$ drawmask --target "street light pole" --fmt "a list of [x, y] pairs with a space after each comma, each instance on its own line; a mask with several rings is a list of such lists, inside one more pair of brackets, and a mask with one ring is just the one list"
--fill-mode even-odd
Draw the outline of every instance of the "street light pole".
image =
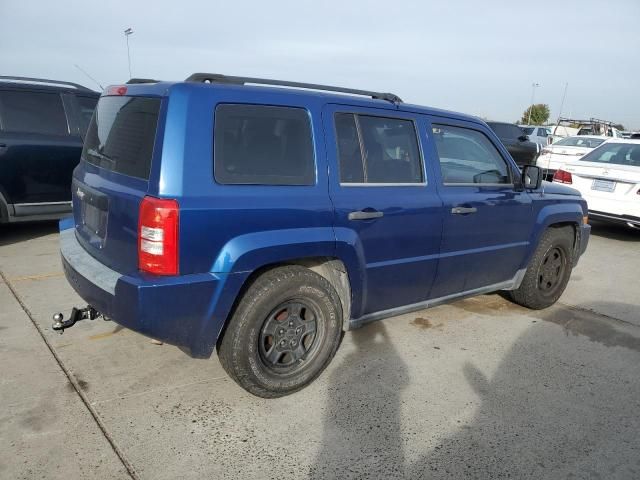
[[530, 125], [531, 123], [531, 118], [532, 108], [534, 104], [535, 90], [536, 88], [540, 86], [540, 84], [535, 82], [533, 83], [532, 84], [532, 90], [531, 103], [529, 108], [529, 112], [527, 124]]
[[124, 32], [127, 48], [128, 66], [129, 76], [130, 80], [132, 77], [131, 68], [131, 64], [130, 53], [128, 37], [135, 32], [131, 28], [127, 28]]

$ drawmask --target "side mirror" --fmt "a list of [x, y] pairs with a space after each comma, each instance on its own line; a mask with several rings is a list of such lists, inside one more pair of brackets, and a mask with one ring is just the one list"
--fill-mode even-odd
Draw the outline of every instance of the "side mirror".
[[528, 136], [523, 134], [519, 138], [518, 136], [518, 140], [522, 142], [530, 140]]
[[543, 178], [543, 171], [540, 167], [533, 165], [527, 165], [523, 167], [522, 174], [522, 183], [525, 189], [536, 189], [540, 188]]

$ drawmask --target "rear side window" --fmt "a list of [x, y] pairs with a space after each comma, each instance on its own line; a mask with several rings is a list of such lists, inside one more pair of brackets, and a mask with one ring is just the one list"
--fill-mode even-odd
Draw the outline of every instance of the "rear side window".
[[0, 91], [0, 117], [2, 121], [3, 131], [53, 135], [69, 135], [67, 120], [60, 95], [56, 93], [26, 92], [13, 91]]
[[470, 129], [445, 125], [433, 125], [433, 133], [439, 157], [443, 183], [449, 185], [504, 184], [510, 184], [510, 178], [508, 166], [497, 150], [484, 134], [478, 131]]
[[109, 170], [126, 175], [147, 179], [149, 176], [161, 100], [157, 98], [116, 96], [100, 97], [95, 114], [92, 118], [87, 131], [82, 157], [90, 163]]
[[415, 128], [412, 120], [345, 113], [336, 113], [335, 122], [340, 172], [340, 182], [344, 184], [357, 183], [382, 184], [418, 184], [423, 182], [423, 168]]
[[81, 135], [85, 135], [89, 125], [98, 100], [98, 98], [76, 96], [78, 106], [80, 131]]
[[217, 182], [223, 184], [292, 185], [313, 185], [315, 181], [315, 166], [310, 119], [306, 110], [299, 108], [253, 105], [222, 104], [216, 108], [214, 134], [214, 175]]

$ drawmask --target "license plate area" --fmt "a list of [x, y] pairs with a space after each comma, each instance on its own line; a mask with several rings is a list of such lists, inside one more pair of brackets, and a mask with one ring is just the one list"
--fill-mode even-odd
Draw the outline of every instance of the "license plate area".
[[82, 201], [82, 221], [85, 228], [89, 230], [91, 234], [97, 236], [102, 240], [106, 237], [107, 216], [107, 212], [100, 209], [93, 205]]
[[107, 233], [109, 205], [109, 197], [105, 194], [95, 189], [74, 180], [73, 189], [74, 196], [78, 203], [80, 216], [79, 221], [79, 232], [92, 244], [98, 248], [103, 248]]
[[614, 192], [616, 185], [615, 181], [599, 179], [594, 179], [592, 185], [591, 189], [596, 191], [609, 192]]

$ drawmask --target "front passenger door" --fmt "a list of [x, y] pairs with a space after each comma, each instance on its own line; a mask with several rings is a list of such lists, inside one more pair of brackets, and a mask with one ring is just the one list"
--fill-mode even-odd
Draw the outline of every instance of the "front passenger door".
[[512, 279], [521, 266], [528, 250], [530, 234], [532, 229], [530, 196], [525, 191], [519, 191], [516, 167], [506, 160], [496, 146], [479, 125], [462, 123], [456, 124], [432, 123], [432, 133], [438, 157], [440, 177], [438, 188], [443, 204], [443, 233], [437, 277], [431, 294], [433, 299], [502, 283]]

